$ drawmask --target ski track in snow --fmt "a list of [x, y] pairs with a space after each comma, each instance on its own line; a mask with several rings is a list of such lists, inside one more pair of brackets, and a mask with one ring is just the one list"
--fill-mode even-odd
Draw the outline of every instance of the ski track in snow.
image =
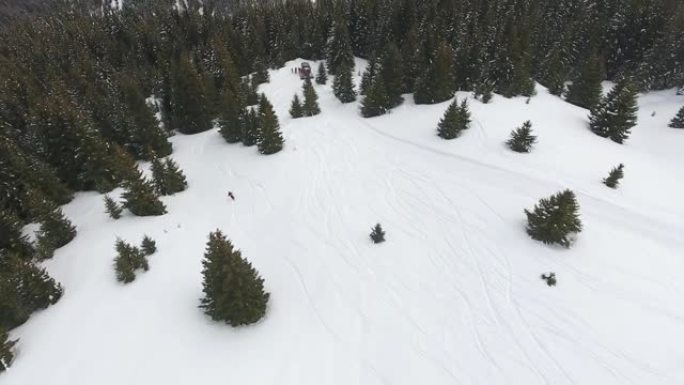
[[[565, 103], [539, 87], [529, 106], [523, 98], [506, 99], [496, 96], [487, 106], [469, 97], [473, 122], [460, 138], [446, 142], [435, 136], [435, 126], [449, 102], [428, 106], [415, 106], [410, 96], [388, 115], [365, 120], [358, 114], [359, 102], [342, 105], [332, 95], [331, 84], [316, 85], [322, 115], [292, 120], [287, 113], [293, 93], [301, 93], [301, 81], [289, 71], [299, 60], [271, 73], [271, 82], [260, 86], [276, 109], [286, 141], [282, 153], [260, 157], [255, 148], [226, 144], [216, 130], [191, 136], [174, 135], [174, 157], [188, 177], [189, 190], [163, 199], [170, 212], [162, 217], [138, 218], [128, 215], [115, 222], [105, 215], [100, 194], [82, 193], [63, 209], [78, 227], [79, 235], [44, 265], [67, 288], [62, 300], [10, 334], [21, 341], [15, 365], [0, 377], [2, 385], [51, 384], [59, 385], [124, 384], [356, 384], [361, 385], [446, 384], [567, 385], [684, 384], [684, 317], [682, 272], [684, 268], [684, 208], [679, 199], [683, 193], [684, 133], [664, 126], [684, 101], [670, 90], [641, 96], [640, 104], [648, 106], [624, 147], [597, 137], [586, 130], [586, 111]], [[271, 298], [266, 318], [256, 325], [234, 329], [208, 321], [196, 307], [201, 293], [201, 261], [208, 232], [220, 228], [264, 276]], [[560, 249], [534, 242], [525, 234], [524, 209], [564, 187], [576, 191], [585, 228], [571, 250]], [[138, 243], [144, 233], [156, 238], [159, 251], [150, 258], [151, 269], [126, 287], [115, 283], [111, 265], [115, 237]], [[514, 154], [503, 145], [511, 130], [529, 118], [540, 141], [531, 154]], [[607, 189], [600, 181], [617, 162], [626, 163], [626, 177], [618, 190]], [[387, 242], [374, 246], [367, 237], [371, 227], [379, 221], [387, 232]], [[548, 288], [538, 275], [552, 270], [558, 274], [558, 287]], [[237, 196], [234, 202], [225, 196], [229, 190]], [[357, 72], [366, 62], [357, 59]]]

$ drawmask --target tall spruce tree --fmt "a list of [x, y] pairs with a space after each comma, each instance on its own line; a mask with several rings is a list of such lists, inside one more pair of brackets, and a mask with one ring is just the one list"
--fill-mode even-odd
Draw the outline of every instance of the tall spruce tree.
[[238, 95], [234, 94], [232, 90], [228, 89], [220, 96], [221, 99], [218, 124], [219, 126], [219, 132], [226, 142], [231, 143], [236, 143], [241, 141], [242, 125], [242, 110], [240, 106], [240, 101]]
[[607, 186], [614, 189], [617, 188], [620, 181], [624, 176], [624, 164], [620, 164], [611, 170], [608, 177], [603, 180], [603, 183]]
[[512, 131], [510, 139], [506, 142], [510, 149], [516, 152], [523, 153], [527, 153], [531, 151], [532, 147], [535, 143], [537, 138], [536, 136], [532, 134], [532, 125], [529, 120], [524, 122], [522, 126], [517, 128]]
[[211, 103], [209, 99], [209, 92], [206, 81], [196, 69], [188, 58], [181, 58], [173, 68], [172, 76], [172, 101], [171, 103], [174, 126], [173, 128], [184, 134], [192, 134], [202, 132], [212, 128]]
[[343, 12], [341, 3], [336, 4], [335, 19], [332, 28], [327, 48], [327, 67], [330, 73], [336, 76], [342, 65], [346, 65], [349, 67], [354, 67], [354, 62], [350, 39], [347, 24]]
[[304, 101], [302, 105], [302, 112], [303, 116], [312, 116], [320, 114], [320, 108], [317, 101], [318, 97], [314, 88], [310, 80], [308, 79], [304, 82], [303, 87]]
[[263, 279], [247, 260], [243, 258], [240, 251], [234, 248], [232, 243], [218, 230], [209, 234], [209, 239], [203, 261], [203, 288], [204, 296], [201, 300], [200, 306], [209, 317], [216, 321], [222, 321], [232, 326], [248, 325], [256, 322], [265, 316], [269, 293], [264, 291]]
[[127, 208], [131, 213], [137, 216], [156, 216], [166, 214], [166, 207], [159, 199], [153, 184], [147, 180], [139, 172], [136, 178], [124, 182], [123, 186], [125, 190], [122, 195], [123, 200], [123, 207]]
[[45, 215], [42, 219], [40, 228], [37, 234], [37, 245], [38, 257], [42, 259], [52, 258], [55, 250], [68, 244], [76, 235], [76, 229], [68, 219], [64, 215], [61, 209], [57, 208]]
[[367, 118], [385, 114], [390, 109], [390, 104], [386, 89], [385, 88], [385, 83], [381, 73], [377, 73], [373, 80], [369, 90], [368, 91], [361, 104], [361, 115]]
[[403, 100], [402, 95], [404, 88], [403, 59], [397, 46], [393, 43], [389, 43], [384, 49], [383, 54], [380, 60], [380, 68], [379, 68], [385, 83], [385, 89], [387, 93], [388, 101], [390, 108], [392, 108], [400, 104]]
[[279, 122], [272, 105], [263, 93], [260, 100], [259, 117], [259, 129], [258, 133], [257, 146], [260, 153], [266, 155], [277, 153], [282, 149], [284, 140], [281, 135]]
[[318, 66], [317, 73], [315, 80], [317, 84], [323, 85], [327, 83], [328, 76], [326, 71], [324, 62], [321, 61]]
[[352, 102], [356, 100], [356, 94], [352, 80], [352, 70], [348, 66], [344, 65], [339, 68], [338, 73], [334, 78], [333, 85], [333, 92], [336, 97], [343, 103], [348, 103]]
[[547, 244], [558, 244], [568, 249], [571, 245], [571, 235], [582, 231], [582, 225], [578, 214], [579, 207], [574, 193], [570, 190], [565, 190], [546, 198], [541, 199], [532, 211], [524, 210], [528, 220], [527, 232], [532, 238]]
[[601, 82], [603, 78], [601, 61], [598, 56], [594, 55], [581, 67], [577, 75], [573, 80], [572, 84], [568, 88], [566, 100], [571, 103], [584, 108], [591, 109], [598, 105], [601, 99], [602, 91]]
[[245, 117], [245, 122], [242, 135], [242, 141], [243, 145], [248, 146], [252, 146], [256, 145], [258, 141], [260, 120], [255, 108], [250, 107], [248, 112], [246, 112]]
[[684, 128], [684, 105], [678, 112], [675, 117], [671, 120], [668, 126], [672, 128]]
[[295, 118], [299, 118], [303, 116], [303, 112], [302, 105], [300, 101], [299, 97], [296, 93], [293, 98], [289, 112], [292, 118], [297, 119]]
[[453, 50], [449, 45], [443, 42], [438, 47], [434, 56], [434, 60], [429, 66], [428, 70], [421, 74], [416, 81], [414, 99], [416, 104], [432, 104], [442, 102], [452, 98], [455, 91], [455, 84], [453, 64]]
[[595, 108], [591, 110], [590, 121], [590, 129], [598, 136], [609, 138], [615, 142], [621, 144], [628, 138], [632, 128], [636, 125], [638, 107], [637, 104], [637, 93], [630, 82], [624, 80], [617, 83], [613, 89], [608, 94]]
[[444, 139], [453, 139], [459, 137], [462, 131], [469, 128], [470, 118], [470, 113], [467, 104], [467, 99], [464, 99], [460, 106], [456, 97], [453, 102], [448, 107], [443, 117], [438, 124], [437, 131], [438, 136]]

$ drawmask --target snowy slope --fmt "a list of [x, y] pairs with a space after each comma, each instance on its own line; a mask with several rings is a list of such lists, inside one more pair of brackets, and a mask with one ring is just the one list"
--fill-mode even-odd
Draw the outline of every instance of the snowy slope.
[[[495, 98], [488, 106], [472, 100], [473, 127], [457, 140], [444, 141], [435, 136], [435, 126], [448, 104], [414, 106], [410, 97], [389, 115], [371, 119], [360, 118], [357, 103], [342, 105], [332, 96], [331, 85], [317, 87], [323, 114], [292, 121], [287, 112], [294, 91], [301, 92], [301, 82], [289, 71], [295, 62], [271, 74], [271, 83], [262, 86], [278, 113], [287, 145], [280, 154], [260, 157], [254, 148], [226, 144], [215, 130], [192, 136], [174, 136], [174, 157], [188, 176], [189, 191], [164, 199], [170, 212], [162, 217], [108, 219], [100, 194], [82, 193], [64, 210], [78, 227], [78, 237], [46, 263], [47, 270], [67, 288], [62, 300], [11, 333], [22, 340], [14, 367], [0, 377], [2, 385], [275, 384], [281, 385], [550, 384], [684, 384], [684, 203], [684, 131], [665, 127], [684, 99], [670, 91], [641, 95], [639, 125], [625, 146], [597, 137], [586, 128], [587, 111], [563, 102], [540, 87], [533, 100]], [[197, 307], [201, 292], [201, 260], [209, 231], [220, 227], [261, 273], [272, 296], [266, 318], [257, 325], [237, 329], [211, 322]], [[585, 228], [571, 250], [545, 246], [526, 236], [523, 209], [566, 187], [577, 192]], [[160, 250], [150, 258], [151, 270], [126, 287], [116, 282], [112, 266], [116, 236], [138, 244], [145, 233], [154, 237]], [[532, 154], [514, 154], [503, 145], [512, 129], [530, 118], [540, 141]], [[612, 166], [624, 162], [626, 177], [617, 191], [600, 184]], [[388, 242], [372, 246], [367, 235], [375, 222], [382, 222]], [[550, 289], [538, 276], [545, 271], [556, 271], [559, 285]], [[235, 203], [225, 196], [233, 190]]]

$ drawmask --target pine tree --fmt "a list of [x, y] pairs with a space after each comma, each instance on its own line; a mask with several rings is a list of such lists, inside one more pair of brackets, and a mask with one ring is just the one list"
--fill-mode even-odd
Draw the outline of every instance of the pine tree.
[[240, 251], [234, 248], [232, 243], [218, 230], [210, 234], [203, 262], [203, 288], [204, 296], [201, 300], [200, 306], [206, 314], [216, 321], [222, 321], [234, 326], [246, 325], [254, 323], [264, 317], [269, 296], [264, 290], [263, 280], [249, 262], [243, 258]]
[[242, 128], [243, 123], [241, 118], [242, 114], [239, 98], [228, 88], [221, 97], [222, 102], [220, 106], [218, 125], [219, 125], [219, 132], [226, 142], [231, 143], [236, 143], [241, 141], [243, 126]]
[[57, 208], [43, 217], [40, 229], [37, 233], [37, 245], [38, 256], [42, 259], [52, 258], [55, 249], [65, 246], [76, 236], [76, 229], [64, 215], [61, 209]]
[[171, 195], [183, 191], [187, 188], [187, 184], [185, 176], [176, 163], [170, 158], [163, 161], [157, 158], [153, 160], [152, 165], [153, 180], [156, 191], [161, 195]]
[[18, 340], [10, 340], [8, 334], [5, 330], [0, 328], [0, 373], [4, 371], [10, 367], [13, 361], [14, 357], [14, 347], [17, 341]]
[[599, 57], [595, 55], [590, 58], [580, 69], [578, 76], [574, 78], [572, 83], [568, 88], [566, 100], [571, 103], [584, 108], [593, 109], [600, 102], [602, 93], [601, 80], [602, 82], [602, 66]]
[[374, 244], [375, 243], [380, 243], [385, 241], [385, 233], [380, 224], [378, 222], [372, 230], [370, 237]]
[[620, 181], [624, 176], [624, 164], [620, 164], [611, 170], [608, 177], [603, 180], [603, 183], [607, 186], [614, 189], [617, 188]]
[[59, 300], [63, 293], [62, 287], [50, 277], [44, 269], [37, 266], [32, 262], [13, 254], [8, 254], [0, 251], [0, 329], [9, 330], [24, 323], [34, 311], [46, 308]]
[[674, 128], [684, 128], [684, 105], [678, 112], [676, 116], [673, 118], [669, 124], [669, 127]]
[[530, 120], [524, 122], [522, 126], [515, 129], [511, 132], [511, 136], [507, 143], [510, 149], [516, 152], [523, 153], [527, 153], [531, 151], [532, 147], [536, 142], [537, 137], [532, 134], [532, 126]]
[[343, 14], [341, 3], [336, 6], [336, 11], [335, 18], [327, 48], [327, 68], [331, 74], [336, 75], [341, 66], [346, 65], [350, 67], [354, 67], [354, 62], [350, 39], [346, 21]]
[[301, 103], [297, 94], [295, 94], [293, 99], [291, 105], [289, 112], [292, 118], [297, 119], [295, 118], [299, 118], [303, 116], [303, 112]]
[[397, 105], [401, 104], [403, 100], [402, 95], [404, 88], [403, 60], [400, 52], [397, 46], [393, 43], [389, 43], [385, 48], [380, 61], [379, 71], [381, 73], [385, 83], [385, 87], [388, 97], [388, 101], [390, 108], [396, 107]]
[[328, 78], [324, 62], [321, 61], [318, 66], [317, 73], [315, 80], [317, 84], [323, 85], [327, 83]]
[[157, 249], [156, 247], [156, 243], [153, 239], [146, 235], [145, 235], [142, 241], [141, 248], [143, 252], [146, 256], [148, 256], [155, 253]]
[[147, 180], [138, 172], [137, 178], [131, 180], [125, 181], [123, 186], [125, 190], [121, 197], [124, 198], [123, 207], [127, 208], [131, 213], [137, 216], [156, 216], [166, 214], [166, 207], [158, 198], [154, 185]]
[[240, 85], [240, 100], [243, 106], [251, 106], [257, 104], [259, 100], [259, 97], [256, 91], [257, 87], [255, 83], [250, 81], [250, 77], [247, 76], [242, 78]]
[[261, 95], [259, 114], [259, 131], [257, 143], [258, 149], [261, 154], [267, 155], [277, 153], [282, 149], [284, 141], [280, 132], [280, 128], [278, 118], [274, 111], [272, 106], [264, 94]]
[[117, 253], [114, 264], [117, 280], [125, 284], [133, 281], [136, 277], [136, 270], [142, 269], [144, 271], [149, 271], [149, 265], [145, 253], [138, 248], [127, 243], [120, 239], [117, 239], [115, 246]]
[[469, 128], [470, 118], [470, 113], [467, 104], [467, 99], [464, 99], [460, 106], [458, 103], [458, 99], [454, 99], [445, 112], [443, 117], [438, 124], [437, 133], [438, 136], [444, 139], [453, 139], [459, 137], [462, 131]]
[[256, 71], [252, 78], [252, 85], [255, 90], [258, 85], [265, 83], [268, 83], [270, 80], [270, 76], [267, 68], [263, 61], [258, 58], [254, 66]]
[[258, 140], [259, 130], [259, 126], [260, 122], [256, 111], [254, 108], [250, 108], [248, 112], [245, 115], [245, 119], [244, 130], [242, 136], [242, 141], [243, 145], [248, 146], [252, 146], [257, 144]]
[[4, 250], [12, 253], [23, 259], [29, 260], [33, 257], [34, 249], [26, 236], [22, 234], [22, 225], [18, 218], [11, 213], [0, 209], [0, 251]]
[[356, 100], [356, 93], [352, 81], [352, 74], [351, 70], [348, 66], [344, 65], [339, 68], [337, 76], [335, 75], [333, 83], [333, 92], [336, 97], [343, 103], [348, 103], [352, 102]]
[[[379, 69], [379, 64], [376, 58], [371, 58], [368, 64], [363, 73], [360, 86], [360, 95], [366, 95], [370, 89], [374, 78]], [[350, 79], [351, 82], [351, 76]]]
[[637, 101], [637, 94], [632, 85], [625, 81], [620, 81], [596, 107], [591, 110], [590, 121], [590, 129], [599, 136], [609, 138], [615, 142], [622, 144], [629, 136], [632, 127], [636, 126], [636, 114], [638, 110]]
[[441, 43], [436, 52], [434, 62], [431, 63], [428, 70], [421, 74], [416, 81], [414, 99], [416, 104], [433, 104], [442, 102], [452, 98], [455, 91], [455, 84], [453, 64], [453, 50], [445, 43]]
[[192, 134], [202, 132], [212, 128], [211, 103], [209, 99], [209, 91], [205, 81], [199, 73], [195, 69], [189, 59], [183, 57], [174, 68], [173, 72], [172, 101], [172, 120], [175, 126], [170, 128], [176, 129], [180, 132], [186, 134]]
[[304, 82], [303, 87], [304, 101], [302, 105], [302, 110], [303, 116], [312, 116], [316, 115], [320, 113], [320, 108], [317, 101], [318, 97], [314, 88], [310, 80], [308, 79]]
[[367, 118], [385, 114], [388, 110], [390, 105], [385, 87], [385, 83], [381, 73], [378, 73], [374, 78], [367, 94], [362, 101], [361, 106], [361, 115]]
[[106, 195], [104, 197], [106, 211], [111, 218], [116, 220], [117, 219], [121, 218], [123, 208], [115, 201], [110, 197]]
[[541, 199], [532, 212], [524, 210], [528, 220], [527, 233], [534, 239], [540, 241], [546, 244], [559, 244], [567, 248], [571, 245], [570, 235], [581, 232], [582, 226], [578, 213], [579, 207], [574, 193], [570, 190], [565, 190], [547, 198]]

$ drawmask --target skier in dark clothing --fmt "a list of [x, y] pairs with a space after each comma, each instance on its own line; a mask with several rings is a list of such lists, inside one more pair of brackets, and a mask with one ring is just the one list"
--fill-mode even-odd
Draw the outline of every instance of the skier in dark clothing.
[[235, 198], [232, 192], [230, 190], [228, 193], [228, 197], [231, 198], [234, 202]]

